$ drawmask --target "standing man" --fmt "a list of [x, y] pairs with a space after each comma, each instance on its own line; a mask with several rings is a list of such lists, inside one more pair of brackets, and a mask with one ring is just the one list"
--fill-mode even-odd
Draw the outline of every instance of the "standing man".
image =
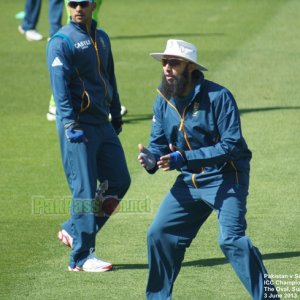
[[[22, 24], [18, 28], [19, 32], [24, 35], [28, 41], [39, 41], [43, 39], [43, 36], [36, 29], [39, 18], [41, 8], [42, 0], [27, 0], [25, 7], [25, 15]], [[48, 16], [49, 22], [49, 35], [50, 37], [56, 33], [61, 27], [61, 23], [63, 11], [63, 7], [64, 3], [63, 0], [49, 0]]]
[[[122, 131], [122, 118], [120, 114], [120, 103], [114, 71], [114, 64], [109, 37], [105, 32], [96, 28], [96, 22], [91, 18], [96, 6], [93, 0], [85, 1], [68, 1], [71, 18], [70, 23], [62, 28], [49, 42], [47, 52], [47, 60], [52, 89], [57, 108], [57, 120], [56, 124], [60, 141], [63, 164], [68, 183], [72, 193], [71, 218], [62, 225], [62, 229], [59, 233], [59, 239], [72, 248], [69, 265], [69, 271], [103, 272], [112, 269], [112, 264], [103, 261], [94, 256], [96, 233], [100, 230], [128, 189], [130, 184], [130, 179], [123, 150], [117, 135]], [[100, 183], [108, 182], [108, 188], [102, 196], [103, 204], [95, 201], [97, 179]], [[110, 113], [112, 117], [112, 123], [107, 119]]]
[[[160, 169], [164, 171], [178, 170], [180, 174], [162, 203], [153, 222], [148, 231], [148, 249], [149, 275], [146, 293], [148, 299], [171, 299], [173, 284], [180, 270], [185, 252], [201, 227], [214, 209], [217, 213], [219, 224], [219, 244], [223, 252], [252, 298], [256, 300], [261, 300], [271, 296], [270, 288], [265, 291], [267, 274], [259, 251], [245, 234], [246, 228], [246, 199], [248, 192], [251, 153], [242, 135], [239, 113], [236, 103], [232, 95], [226, 88], [205, 79], [202, 72], [207, 69], [197, 62], [197, 50], [194, 45], [180, 40], [168, 40], [164, 53], [151, 53], [152, 57], [162, 62], [163, 69], [162, 80], [155, 103], [149, 147], [147, 148], [140, 144], [138, 158], [142, 166], [151, 174]], [[277, 295], [275, 288], [272, 296]]]

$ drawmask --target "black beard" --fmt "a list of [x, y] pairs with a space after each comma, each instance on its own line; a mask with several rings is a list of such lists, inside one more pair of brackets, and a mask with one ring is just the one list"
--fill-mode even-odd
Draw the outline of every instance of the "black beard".
[[187, 86], [189, 82], [189, 77], [188, 68], [186, 67], [182, 74], [175, 77], [173, 79], [171, 83], [168, 83], [166, 79], [164, 74], [162, 74], [161, 91], [164, 95], [165, 97], [170, 98], [174, 98], [180, 96], [182, 96], [185, 91]]

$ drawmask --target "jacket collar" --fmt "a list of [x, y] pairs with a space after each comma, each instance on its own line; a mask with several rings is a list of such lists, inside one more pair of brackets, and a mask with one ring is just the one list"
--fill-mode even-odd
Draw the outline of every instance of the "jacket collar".
[[[87, 29], [86, 26], [79, 24], [75, 22], [70, 18], [70, 25], [74, 27], [78, 30], [82, 32], [87, 33]], [[91, 27], [91, 32], [90, 32], [93, 36], [95, 31], [97, 26], [97, 22], [94, 20], [92, 20]]]
[[203, 88], [205, 79], [204, 80], [204, 76], [201, 76], [196, 82], [194, 88], [194, 94], [192, 98], [192, 101], [197, 95], [198, 94], [199, 94]]

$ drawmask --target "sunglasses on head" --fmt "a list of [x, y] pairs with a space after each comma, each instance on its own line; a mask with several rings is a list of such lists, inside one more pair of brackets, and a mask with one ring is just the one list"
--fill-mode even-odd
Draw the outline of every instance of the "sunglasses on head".
[[181, 64], [181, 62], [185, 61], [180, 59], [174, 58], [163, 58], [162, 60], [162, 64], [164, 67], [168, 64], [171, 67], [175, 67]]
[[72, 1], [68, 3], [69, 6], [74, 9], [79, 5], [80, 6], [83, 8], [85, 8], [89, 6], [90, 2], [89, 1], [75, 2], [77, 1]]

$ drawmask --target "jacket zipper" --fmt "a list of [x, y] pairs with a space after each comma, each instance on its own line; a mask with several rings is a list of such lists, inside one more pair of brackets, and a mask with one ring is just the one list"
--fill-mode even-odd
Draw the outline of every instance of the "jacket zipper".
[[98, 72], [100, 77], [104, 84], [105, 88], [105, 97], [107, 94], [107, 86], [105, 81], [102, 75], [101, 74], [101, 64], [98, 48], [96, 38], [96, 30], [95, 33], [95, 43], [93, 40], [88, 30], [87, 31], [87, 32], [89, 36], [91, 42], [94, 47], [96, 53], [98, 65]]
[[183, 132], [185, 141], [189, 149], [189, 150], [193, 150], [192, 149], [189, 142], [187, 138], [186, 132], [184, 124], [184, 120], [186, 109], [188, 107], [185, 107], [183, 114], [183, 116], [181, 116], [179, 112], [175, 106], [157, 89], [157, 91], [163, 98], [177, 113], [180, 119], [180, 125], [178, 130]]
[[[89, 108], [90, 104], [90, 98], [88, 92], [86, 91], [84, 82], [80, 75], [79, 71], [76, 67], [76, 71], [79, 78], [82, 83], [83, 88], [82, 99], [81, 107], [79, 113], [79, 114], [85, 111], [85, 110]], [[98, 49], [96, 39], [96, 31], [95, 34], [95, 43], [93, 40], [88, 30], [88, 28], [86, 28], [88, 35], [93, 46], [95, 50], [97, 59], [98, 67], [98, 72], [101, 80], [103, 81], [105, 89], [105, 97], [107, 94], [107, 87], [106, 83], [101, 74], [101, 63]], [[87, 98], [87, 104], [88, 105], [84, 106], [84, 96], [88, 97]], [[78, 116], [78, 121], [79, 119], [79, 115]]]
[[[161, 93], [159, 89], [157, 89], [157, 91], [168, 104], [169, 105], [176, 111], [180, 118], [180, 125], [178, 130], [183, 132], [184, 138], [189, 150], [192, 150], [192, 148], [188, 140], [184, 124], [184, 122], [186, 111], [189, 105], [187, 105], [184, 109], [182, 116], [180, 114], [176, 107]], [[199, 188], [198, 187], [195, 177], [196, 174], [194, 172], [192, 175], [192, 182], [195, 188]], [[201, 172], [199, 173], [204, 173], [204, 169], [205, 168], [201, 167]]]

